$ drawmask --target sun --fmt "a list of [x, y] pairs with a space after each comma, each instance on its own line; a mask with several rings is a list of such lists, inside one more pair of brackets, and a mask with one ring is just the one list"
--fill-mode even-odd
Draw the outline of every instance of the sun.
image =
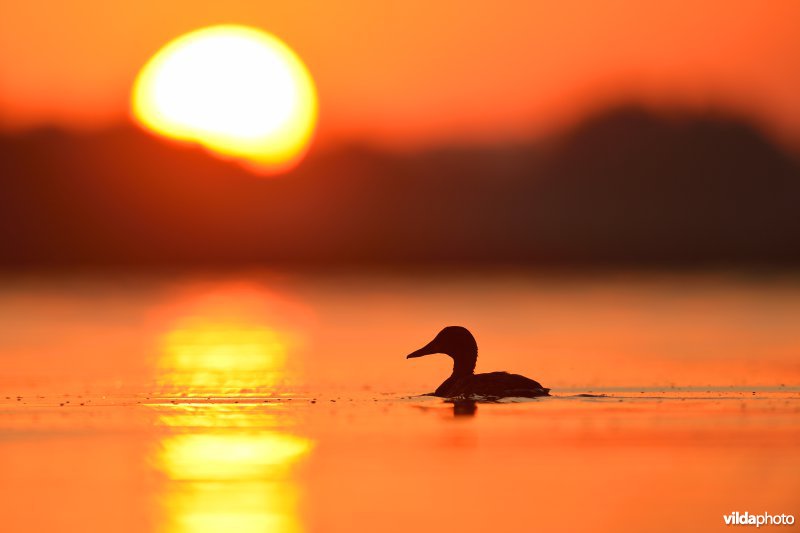
[[289, 47], [276, 37], [259, 29], [238, 25], [218, 25], [197, 30], [179, 37], [165, 45], [142, 68], [134, 84], [132, 94], [132, 112], [134, 119], [147, 129], [169, 138], [198, 143], [219, 155], [241, 161], [251, 168], [266, 174], [278, 173], [290, 169], [302, 159], [312, 138], [317, 116], [317, 96], [311, 75], [301, 60]]

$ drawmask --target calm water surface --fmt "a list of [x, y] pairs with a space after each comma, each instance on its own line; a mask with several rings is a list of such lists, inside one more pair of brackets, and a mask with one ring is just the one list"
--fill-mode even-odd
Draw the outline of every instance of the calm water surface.
[[[747, 278], [730, 276], [621, 276], [560, 278], [497, 273], [457, 277], [256, 274], [217, 276], [17, 277], [0, 280], [0, 508], [4, 531], [272, 531], [276, 532], [552, 530], [661, 531], [726, 529], [721, 516], [733, 512], [800, 513], [800, 277]], [[404, 357], [450, 323], [468, 326], [480, 342], [479, 371], [508, 370], [525, 374], [554, 389], [552, 398], [490, 404], [453, 404], [419, 394], [433, 390], [450, 372], [449, 358], [437, 355], [407, 362]]]

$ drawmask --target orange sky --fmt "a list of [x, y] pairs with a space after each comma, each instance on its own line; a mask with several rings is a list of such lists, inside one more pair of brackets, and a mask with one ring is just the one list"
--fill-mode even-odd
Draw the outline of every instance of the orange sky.
[[730, 107], [753, 115], [800, 147], [800, 3], [794, 0], [746, 1], [735, 0], [650, 2], [632, 1], [577, 2], [509, 1], [460, 2], [341, 0], [333, 3], [298, 0], [287, 2], [165, 0], [85, 0], [57, 1], [5, 2], [0, 19], [0, 121], [9, 128], [47, 123], [92, 127], [112, 123], [127, 116], [129, 88], [138, 70], [159, 47], [179, 34], [210, 24], [229, 22], [256, 25], [281, 37], [303, 57], [317, 82], [320, 99], [320, 139], [365, 138], [377, 142], [404, 145], [446, 141], [461, 137], [498, 138], [542, 132], [599, 104], [629, 96], [653, 101]]

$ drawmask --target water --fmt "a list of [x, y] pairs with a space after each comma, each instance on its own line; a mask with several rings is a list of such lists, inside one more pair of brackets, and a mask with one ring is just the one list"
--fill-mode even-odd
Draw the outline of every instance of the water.
[[[67, 277], [5, 277], [0, 286], [0, 516], [7, 531], [267, 531], [288, 532], [486, 530], [705, 531], [725, 528], [723, 515], [736, 511], [800, 514], [800, 281], [795, 277], [609, 275], [590, 277], [532, 276], [504, 271], [462, 276], [300, 275], [262, 272], [234, 275]], [[454, 404], [419, 394], [433, 390], [449, 373], [448, 357], [403, 358], [450, 323], [470, 327], [480, 343], [478, 371], [507, 370], [531, 376], [554, 390], [551, 398], [486, 404]]]

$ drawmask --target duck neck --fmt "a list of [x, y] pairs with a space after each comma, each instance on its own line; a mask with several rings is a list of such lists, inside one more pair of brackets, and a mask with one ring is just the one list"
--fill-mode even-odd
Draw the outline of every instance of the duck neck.
[[477, 349], [468, 353], [463, 353], [453, 357], [454, 361], [452, 376], [457, 377], [472, 375], [475, 369], [477, 360]]

